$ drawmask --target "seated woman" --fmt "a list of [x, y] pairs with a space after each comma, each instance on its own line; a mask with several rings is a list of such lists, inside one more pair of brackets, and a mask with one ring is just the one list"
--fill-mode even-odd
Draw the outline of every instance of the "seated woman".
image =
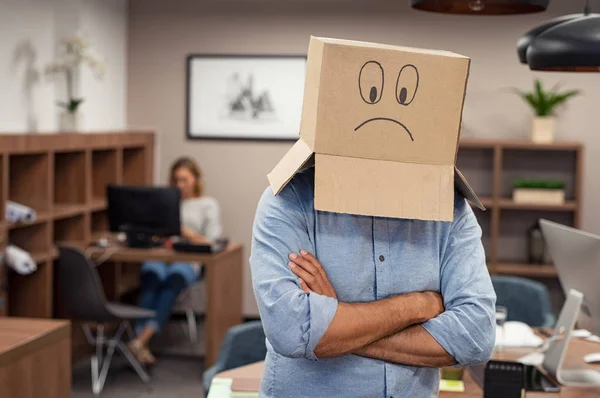
[[[136, 338], [129, 343], [129, 348], [142, 364], [151, 365], [155, 364], [155, 358], [148, 349], [148, 345], [151, 339], [163, 326], [168, 320], [173, 307], [179, 294], [198, 279], [200, 272], [200, 264], [180, 263], [167, 264], [162, 262], [148, 261], [143, 264], [141, 272], [141, 283], [140, 306], [156, 311], [156, 318], [139, 321], [136, 326]], [[212, 242], [221, 237], [222, 231], [219, 206], [217, 200], [203, 195], [200, 167], [190, 158], [179, 158], [171, 167], [170, 183], [181, 191], [181, 220], [182, 228], [181, 235], [190, 241], [199, 244]]]

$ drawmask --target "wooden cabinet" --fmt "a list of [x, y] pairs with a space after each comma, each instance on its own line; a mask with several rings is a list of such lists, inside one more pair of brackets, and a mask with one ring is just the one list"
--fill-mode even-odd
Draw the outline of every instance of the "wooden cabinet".
[[[38, 270], [31, 275], [21, 276], [0, 266], [0, 315], [49, 318], [53, 316], [53, 262], [58, 254], [54, 244], [61, 241], [86, 247], [97, 236], [108, 229], [105, 192], [107, 184], [122, 183], [142, 185], [152, 183], [153, 175], [154, 137], [153, 133], [127, 133], [84, 134], [0, 135], [0, 251], [4, 251], [5, 245], [9, 242], [30, 252], [38, 264]], [[5, 205], [8, 199], [33, 208], [37, 213], [37, 220], [31, 223], [10, 223], [5, 220]]]

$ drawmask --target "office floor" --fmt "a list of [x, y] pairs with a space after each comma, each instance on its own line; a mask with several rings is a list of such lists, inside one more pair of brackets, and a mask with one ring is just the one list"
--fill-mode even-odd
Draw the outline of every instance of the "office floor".
[[[157, 364], [152, 373], [152, 382], [148, 385], [144, 384], [133, 370], [131, 370], [123, 359], [117, 356], [113, 361], [101, 398], [203, 398], [202, 376], [203, 368], [203, 343], [193, 345], [189, 342], [182, 322], [170, 322], [165, 331], [158, 336], [153, 342], [152, 349], [157, 356]], [[90, 361], [86, 360], [74, 365], [73, 376], [73, 391], [72, 398], [92, 398], [91, 384]], [[200, 334], [203, 328], [200, 323], [198, 327]], [[199, 335], [199, 342], [203, 342], [203, 336]]]

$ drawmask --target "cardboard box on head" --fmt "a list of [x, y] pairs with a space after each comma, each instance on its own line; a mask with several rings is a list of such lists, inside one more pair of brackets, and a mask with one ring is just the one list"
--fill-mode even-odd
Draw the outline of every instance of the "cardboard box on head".
[[268, 176], [274, 194], [278, 194], [299, 170], [314, 160], [315, 166], [315, 210], [363, 215], [441, 221], [453, 221], [454, 188], [480, 208], [484, 207], [455, 165], [465, 93], [470, 63], [469, 58], [453, 53], [344, 40], [311, 37], [308, 53], [307, 71], [299, 139]]

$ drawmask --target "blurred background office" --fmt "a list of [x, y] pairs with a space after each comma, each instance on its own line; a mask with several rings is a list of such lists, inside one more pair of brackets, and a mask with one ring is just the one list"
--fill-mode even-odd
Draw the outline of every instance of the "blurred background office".
[[[41, 338], [51, 332], [73, 351], [61, 359], [62, 380], [75, 397], [103, 396], [203, 396], [217, 373], [264, 358], [264, 341], [247, 262], [256, 205], [267, 184], [266, 175], [292, 145], [298, 133], [306, 52], [310, 35], [455, 51], [472, 59], [463, 116], [458, 164], [488, 209], [475, 211], [481, 225], [488, 264], [506, 321], [518, 321], [533, 328], [552, 328], [566, 298], [538, 222], [542, 217], [600, 235], [600, 190], [595, 173], [600, 166], [600, 139], [596, 131], [600, 87], [598, 55], [590, 55], [596, 64], [580, 72], [534, 70], [517, 55], [517, 42], [526, 32], [554, 18], [583, 12], [585, 1], [513, 1], [517, 3], [544, 4], [538, 12], [487, 16], [501, 0], [463, 0], [472, 15], [419, 11], [416, 0], [0, 0], [0, 203], [7, 205], [0, 218], [0, 250], [27, 259], [0, 267], [0, 343], [4, 322], [21, 318], [72, 319], [70, 333], [65, 323], [24, 324], [23, 339]], [[130, 248], [117, 231], [111, 231], [106, 189], [112, 186], [172, 186], [180, 192], [180, 241], [162, 237], [156, 247]], [[80, 298], [89, 310], [68, 306], [57, 284], [75, 282], [60, 275], [74, 262], [90, 269], [90, 285], [101, 291], [93, 303], [89, 297]], [[173, 263], [181, 267], [181, 283], [171, 283], [170, 297], [162, 305], [156, 300]], [[121, 329], [113, 347], [130, 348], [133, 357], [94, 351]], [[594, 50], [600, 48], [597, 23], [578, 32]], [[600, 12], [600, 0], [586, 2], [592, 11]], [[18, 204], [25, 206], [31, 219], [20, 218]], [[137, 366], [153, 363], [157, 362], [150, 374]], [[4, 393], [20, 398], [17, 387]], [[162, 275], [149, 282], [149, 272]], [[103, 329], [95, 326], [101, 320], [108, 323]]]

